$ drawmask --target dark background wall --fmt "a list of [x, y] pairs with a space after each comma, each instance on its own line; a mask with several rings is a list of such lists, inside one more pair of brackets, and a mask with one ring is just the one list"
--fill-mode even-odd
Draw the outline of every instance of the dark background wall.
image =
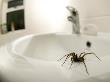
[[25, 23], [24, 18], [24, 9], [15, 11], [11, 12], [8, 12], [7, 15], [7, 30], [10, 31], [12, 30], [12, 24], [13, 22], [14, 30], [26, 29], [25, 28], [25, 26], [24, 21]]

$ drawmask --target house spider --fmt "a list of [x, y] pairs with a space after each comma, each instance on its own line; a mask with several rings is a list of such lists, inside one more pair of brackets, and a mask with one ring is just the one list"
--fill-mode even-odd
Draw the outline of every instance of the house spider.
[[70, 53], [64, 56], [60, 59], [58, 61], [63, 59], [65, 56], [66, 58], [62, 65], [63, 67], [63, 65], [67, 60], [69, 57], [71, 60], [71, 62], [70, 69], [71, 67], [74, 62], [79, 63], [83, 63], [85, 67], [86, 71], [86, 72], [89, 76], [89, 73], [87, 69], [87, 66], [86, 66], [84, 57], [89, 54], [93, 54], [94, 55], [100, 60], [100, 58], [94, 53], [89, 53], [83, 52], [78, 56], [79, 55], [74, 52]]

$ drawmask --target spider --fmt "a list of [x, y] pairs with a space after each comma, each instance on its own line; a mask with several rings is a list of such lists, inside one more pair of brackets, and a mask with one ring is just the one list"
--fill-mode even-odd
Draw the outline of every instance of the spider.
[[99, 57], [94, 53], [89, 53], [83, 52], [78, 56], [79, 55], [74, 52], [70, 53], [64, 56], [60, 59], [58, 61], [63, 59], [65, 56], [66, 58], [63, 63], [62, 65], [63, 67], [63, 65], [67, 60], [69, 57], [71, 60], [71, 62], [70, 69], [71, 67], [74, 62], [79, 63], [83, 63], [85, 67], [86, 71], [86, 72], [89, 76], [89, 73], [87, 69], [87, 66], [86, 66], [84, 57], [89, 54], [93, 54], [94, 55], [101, 61]]

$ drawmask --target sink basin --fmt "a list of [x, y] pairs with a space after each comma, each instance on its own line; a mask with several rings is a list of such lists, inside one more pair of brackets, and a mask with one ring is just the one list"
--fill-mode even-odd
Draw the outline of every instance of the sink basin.
[[[109, 72], [110, 72], [110, 64], [107, 62], [110, 62], [109, 58], [110, 52], [110, 39], [97, 36], [96, 36], [76, 35], [55, 33], [49, 33], [51, 34], [29, 35], [25, 36], [18, 39], [13, 42], [9, 45], [8, 46], [8, 51], [13, 60], [10, 64], [10, 67], [7, 69], [6, 74], [7, 79], [11, 81], [9, 82], [83, 82], [82, 79], [85, 82], [89, 82], [89, 80], [86, 81], [85, 79], [88, 79], [97, 76], [105, 74]], [[75, 52], [75, 53], [79, 54], [82, 52], [83, 52], [88, 49], [86, 43], [87, 43], [87, 41], [91, 42], [91, 48], [88, 50], [90, 50], [98, 55], [97, 56], [102, 60], [100, 62], [94, 55], [90, 55], [86, 56], [86, 60], [85, 61], [90, 75], [89, 75], [86, 73], [84, 65], [81, 63], [79, 64], [75, 63], [73, 64], [71, 69], [69, 69], [70, 63], [69, 58], [67, 61], [63, 66], [60, 65], [64, 62], [65, 58], [60, 61], [56, 61], [65, 55], [71, 52]]]

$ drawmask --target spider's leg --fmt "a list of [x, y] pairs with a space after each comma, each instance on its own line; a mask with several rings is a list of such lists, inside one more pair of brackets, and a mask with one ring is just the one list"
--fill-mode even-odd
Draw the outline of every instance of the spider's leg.
[[61, 58], [58, 60], [56, 61], [60, 61], [61, 60], [69, 54], [65, 55]]
[[81, 57], [82, 54], [85, 54], [85, 52], [82, 52], [79, 57]]
[[91, 53], [94, 55], [101, 61], [101, 60], [95, 53]]
[[94, 55], [101, 61], [101, 59], [94, 53], [86, 53], [81, 57], [83, 57], [89, 54], [93, 54]]
[[67, 55], [66, 59], [65, 60], [62, 65], [63, 67], [63, 65], [71, 55]]
[[74, 61], [72, 57], [71, 58], [71, 64], [69, 68], [70, 70], [71, 68], [71, 67]]
[[83, 63], [86, 69], [86, 72], [89, 76], [89, 73], [87, 69], [87, 67], [84, 61], [83, 62]]

